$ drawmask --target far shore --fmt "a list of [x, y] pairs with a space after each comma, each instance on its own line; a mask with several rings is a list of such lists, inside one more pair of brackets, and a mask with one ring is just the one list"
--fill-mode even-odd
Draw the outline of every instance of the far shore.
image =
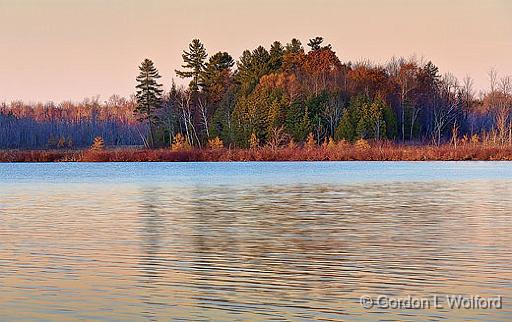
[[456, 146], [447, 144], [439, 146], [425, 145], [418, 146], [391, 144], [377, 144], [362, 146], [347, 144], [343, 146], [291, 147], [282, 147], [276, 148], [264, 147], [249, 149], [231, 149], [227, 148], [209, 149], [191, 149], [185, 150], [130, 148], [107, 148], [99, 150], [86, 149], [82, 150], [0, 150], [0, 162], [159, 162], [215, 162], [238, 161], [512, 161], [512, 146], [504, 145], [469, 144]]

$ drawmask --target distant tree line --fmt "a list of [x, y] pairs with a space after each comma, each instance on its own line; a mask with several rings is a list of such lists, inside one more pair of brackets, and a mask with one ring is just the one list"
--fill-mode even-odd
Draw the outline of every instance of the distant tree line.
[[96, 99], [87, 99], [80, 103], [65, 102], [58, 105], [53, 103], [28, 105], [18, 101], [10, 104], [0, 104], [0, 149], [69, 149], [87, 147], [91, 145], [95, 137], [102, 137], [109, 146], [124, 146], [143, 145], [143, 139], [147, 132], [146, 126], [138, 122], [133, 114], [136, 103], [134, 99], [128, 100], [117, 96], [113, 96], [102, 104]]
[[145, 145], [149, 147], [176, 146], [204, 147], [210, 145], [245, 148], [268, 145], [273, 147], [294, 144], [322, 144], [329, 141], [384, 140], [410, 144], [441, 144], [457, 138], [476, 141], [485, 138], [497, 144], [512, 144], [512, 76], [499, 77], [494, 70], [489, 73], [490, 87], [487, 92], [476, 93], [471, 78], [467, 77], [460, 81], [451, 74], [441, 74], [433, 62], [414, 59], [394, 58], [382, 66], [366, 61], [356, 63], [340, 61], [330, 44], [325, 45], [322, 36], [308, 41], [306, 50], [299, 40], [293, 38], [287, 45], [276, 41], [268, 49], [262, 46], [244, 52], [236, 62], [227, 52], [220, 52], [209, 55], [200, 40], [194, 39], [182, 55], [184, 65], [175, 75], [190, 80], [189, 85], [179, 87], [172, 83], [169, 91], [164, 92], [158, 71], [151, 60], [145, 59], [140, 67], [135, 96], [129, 100], [116, 97], [102, 104], [96, 101], [87, 101], [82, 104], [71, 104], [26, 106], [18, 102], [0, 108], [0, 148], [42, 148], [48, 146], [62, 146], [62, 139], [71, 141], [70, 148], [90, 145], [95, 136], [103, 136], [106, 145]]

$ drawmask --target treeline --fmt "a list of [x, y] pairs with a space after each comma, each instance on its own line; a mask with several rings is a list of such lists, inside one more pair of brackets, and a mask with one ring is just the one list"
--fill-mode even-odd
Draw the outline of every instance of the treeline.
[[63, 105], [26, 107], [28, 112], [19, 113], [15, 104], [2, 106], [0, 119], [2, 131], [0, 141], [1, 147], [27, 148], [44, 147], [52, 140], [70, 137], [74, 146], [89, 146], [95, 136], [103, 136], [106, 145], [144, 145], [148, 147], [173, 146], [178, 149], [190, 147], [220, 146], [236, 148], [274, 147], [312, 144], [322, 145], [330, 142], [366, 140], [389, 140], [397, 143], [440, 144], [458, 140], [499, 144], [512, 144], [512, 80], [510, 76], [498, 77], [496, 72], [490, 71], [490, 91], [477, 93], [469, 76], [460, 81], [451, 74], [442, 74], [432, 62], [413, 59], [393, 58], [383, 66], [368, 62], [342, 62], [333, 50], [320, 36], [308, 41], [306, 48], [296, 38], [285, 44], [276, 41], [267, 48], [260, 46], [253, 50], [246, 50], [236, 62], [227, 52], [220, 52], [209, 55], [200, 40], [195, 39], [183, 53], [183, 67], [175, 75], [191, 80], [187, 87], [179, 87], [172, 83], [168, 92], [164, 92], [158, 71], [148, 58], [141, 65], [135, 97], [130, 100], [116, 99], [116, 103], [89, 103], [70, 108]]
[[136, 103], [134, 99], [128, 100], [117, 96], [113, 96], [101, 104], [97, 98], [87, 99], [80, 103], [64, 102], [58, 105], [53, 103], [28, 105], [18, 101], [8, 105], [4, 103], [0, 105], [0, 148], [7, 149], [69, 149], [89, 147], [95, 137], [102, 137], [109, 146], [122, 146], [143, 145], [143, 137], [147, 134], [146, 126], [137, 122], [133, 114]]

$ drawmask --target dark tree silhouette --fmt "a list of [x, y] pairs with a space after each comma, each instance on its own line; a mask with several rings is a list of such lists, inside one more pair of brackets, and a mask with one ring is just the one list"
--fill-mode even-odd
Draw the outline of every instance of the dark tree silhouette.
[[153, 146], [155, 142], [154, 133], [155, 128], [159, 120], [157, 113], [157, 110], [162, 107], [162, 85], [156, 82], [156, 80], [161, 77], [158, 72], [152, 61], [146, 58], [139, 67], [140, 73], [136, 79], [138, 83], [136, 96], [137, 100], [137, 105], [134, 112], [139, 116], [139, 121], [147, 121], [149, 126], [149, 140], [146, 144], [150, 146]]
[[205, 62], [208, 55], [204, 46], [199, 39], [194, 39], [189, 46], [189, 51], [184, 51], [182, 56], [184, 63], [182, 66], [185, 70], [183, 71], [176, 70], [177, 77], [178, 76], [182, 78], [192, 78], [192, 79], [189, 85], [190, 89], [194, 92], [197, 92], [202, 85], [200, 81], [200, 76], [205, 66]]

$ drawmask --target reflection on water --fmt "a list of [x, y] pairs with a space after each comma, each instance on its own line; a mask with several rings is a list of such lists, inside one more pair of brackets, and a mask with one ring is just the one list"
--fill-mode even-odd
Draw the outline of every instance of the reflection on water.
[[[337, 163], [327, 166], [318, 164], [320, 176], [300, 172], [301, 164], [231, 164], [203, 179], [197, 167], [208, 169], [209, 165], [175, 165], [186, 174], [172, 172], [173, 165], [142, 164], [135, 167], [150, 167], [161, 175], [152, 180], [135, 168], [126, 173], [108, 172], [107, 165], [0, 165], [0, 320], [96, 320], [117, 321], [140, 320], [163, 321], [233, 320], [414, 321], [458, 320], [507, 321], [512, 320], [512, 254], [510, 250], [512, 243], [512, 179], [506, 164], [478, 165], [479, 177], [465, 176], [464, 167], [474, 168], [476, 164], [397, 164]], [[364, 294], [425, 297], [434, 294], [473, 294], [504, 297], [503, 310], [407, 310], [363, 309], [358, 300]], [[430, 166], [432, 174], [451, 167], [452, 177], [424, 177]], [[38, 180], [49, 173], [63, 173], [65, 179], [48, 182]], [[389, 166], [391, 175], [386, 180], [366, 175], [374, 171], [383, 177]], [[258, 179], [251, 183], [245, 179], [255, 173]], [[315, 163], [307, 165], [309, 171], [315, 171]], [[423, 172], [414, 177], [414, 166]], [[499, 179], [494, 172], [502, 170]], [[350, 175], [343, 172], [350, 166]]]

